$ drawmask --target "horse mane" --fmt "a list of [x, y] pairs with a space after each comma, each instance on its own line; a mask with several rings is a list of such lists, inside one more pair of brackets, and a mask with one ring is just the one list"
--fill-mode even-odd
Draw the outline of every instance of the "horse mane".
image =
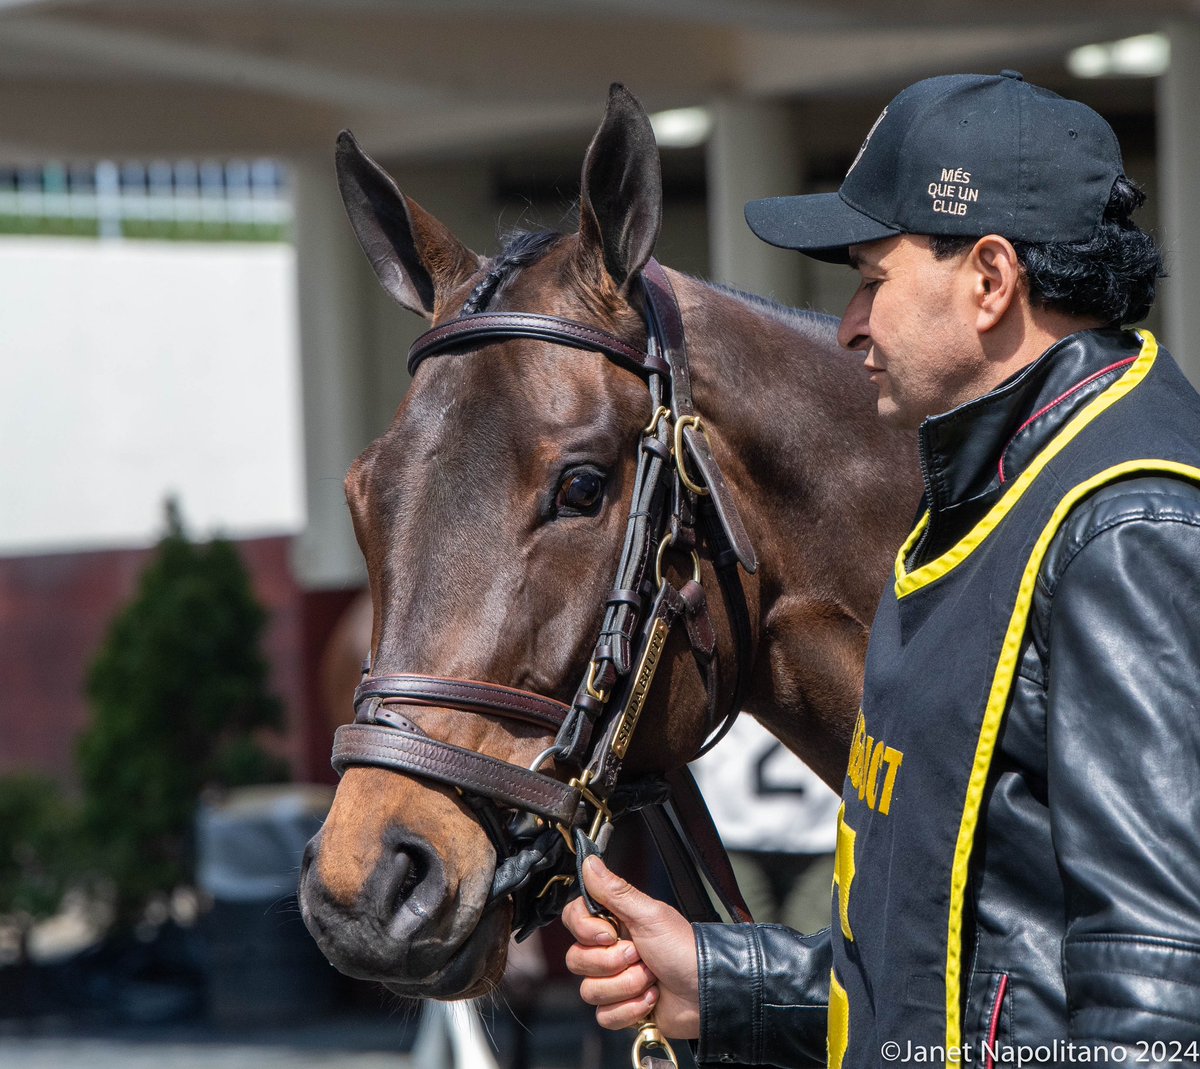
[[836, 338], [839, 321], [837, 317], [810, 309], [792, 307], [760, 295], [743, 291], [733, 286], [717, 282], [705, 281], [706, 286], [741, 302], [794, 330], [807, 335], [820, 335], [824, 338]]
[[[566, 235], [554, 230], [526, 230], [516, 229], [503, 234], [501, 250], [488, 261], [486, 273], [469, 296], [462, 309], [462, 314], [481, 312], [491, 304], [506, 283], [517, 271], [536, 262], [564, 239]], [[835, 340], [838, 321], [836, 317], [809, 309], [792, 307], [760, 295], [744, 291], [728, 284], [696, 279], [710, 288], [734, 299], [796, 332], [819, 341]]]

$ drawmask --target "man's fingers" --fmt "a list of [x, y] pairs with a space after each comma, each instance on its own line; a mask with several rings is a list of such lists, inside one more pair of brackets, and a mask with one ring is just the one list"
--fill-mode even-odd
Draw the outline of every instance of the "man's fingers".
[[650, 987], [637, 998], [615, 1005], [599, 1007], [595, 1013], [597, 1024], [608, 1030], [623, 1030], [637, 1027], [651, 1013], [658, 1001], [658, 987]]
[[580, 986], [580, 995], [584, 1002], [598, 1007], [619, 1005], [628, 1001], [638, 999], [651, 987], [656, 983], [656, 978], [643, 964], [639, 963], [616, 975], [597, 978], [584, 979]]
[[597, 855], [586, 858], [583, 868], [584, 880], [589, 892], [600, 904], [605, 906], [631, 930], [640, 924], [653, 924], [658, 920], [662, 904], [639, 891], [625, 880], [611, 871]]
[[562, 914], [562, 921], [578, 943], [587, 946], [613, 946], [617, 941], [617, 937], [610, 922], [590, 914], [582, 898], [577, 898], [568, 903]]
[[583, 977], [602, 977], [615, 975], [639, 960], [639, 956], [635, 946], [631, 942], [624, 940], [610, 947], [585, 946], [577, 943], [568, 949], [565, 960], [568, 970], [575, 975]]

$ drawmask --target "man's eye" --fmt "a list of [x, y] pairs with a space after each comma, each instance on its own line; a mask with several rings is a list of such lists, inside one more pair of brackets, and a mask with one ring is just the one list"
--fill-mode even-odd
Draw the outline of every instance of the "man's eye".
[[592, 469], [576, 469], [566, 474], [560, 484], [556, 499], [556, 511], [562, 514], [586, 514], [594, 511], [602, 498], [605, 485], [604, 477], [598, 472]]

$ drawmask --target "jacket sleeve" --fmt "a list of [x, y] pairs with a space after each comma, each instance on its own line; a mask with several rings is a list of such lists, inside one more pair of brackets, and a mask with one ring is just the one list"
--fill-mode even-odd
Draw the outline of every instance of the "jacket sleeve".
[[1151, 1041], [1191, 1043], [1200, 1034], [1200, 488], [1170, 479], [1141, 479], [1098, 495], [1062, 530], [1042, 579], [1052, 587], [1048, 628], [1049, 665], [1047, 718], [1048, 796], [1054, 844], [1066, 889], [1067, 919], [1063, 959], [1070, 1039], [1085, 1044], [1126, 1046]]
[[808, 936], [783, 926], [766, 924], [695, 924], [699, 968], [701, 1032], [695, 1051], [697, 1064], [775, 1065], [797, 1068], [826, 1065], [827, 1004], [832, 957], [829, 928]]

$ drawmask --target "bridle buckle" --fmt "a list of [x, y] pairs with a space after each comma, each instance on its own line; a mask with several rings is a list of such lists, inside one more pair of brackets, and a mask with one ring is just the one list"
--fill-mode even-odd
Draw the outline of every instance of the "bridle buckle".
[[681, 417], [675, 422], [673, 434], [673, 450], [678, 475], [680, 480], [686, 488], [694, 494], [701, 497], [709, 496], [710, 492], [708, 488], [696, 482], [690, 477], [685, 464], [685, 448], [683, 438], [683, 431], [690, 426], [707, 440], [707, 433], [699, 416], [695, 415], [686, 415]]
[[[578, 777], [572, 778], [567, 785], [580, 791], [581, 800], [596, 811], [586, 836], [593, 842], [597, 842], [604, 827], [611, 824], [613, 818], [611, 810], [604, 800], [595, 794], [589, 787], [594, 775], [592, 769], [587, 769]], [[561, 823], [557, 823], [556, 828], [562, 836], [572, 854], [577, 853], [570, 830]]]
[[589, 668], [585, 688], [588, 695], [602, 704], [607, 702], [610, 693], [608, 689], [595, 686], [596, 676], [600, 667], [596, 660], [591, 660]]
[[660, 421], [665, 420], [667, 424], [668, 434], [670, 434], [673, 415], [671, 411], [667, 406], [659, 405], [656, 408], [647, 426], [643, 428], [642, 433], [645, 436], [656, 434]]

